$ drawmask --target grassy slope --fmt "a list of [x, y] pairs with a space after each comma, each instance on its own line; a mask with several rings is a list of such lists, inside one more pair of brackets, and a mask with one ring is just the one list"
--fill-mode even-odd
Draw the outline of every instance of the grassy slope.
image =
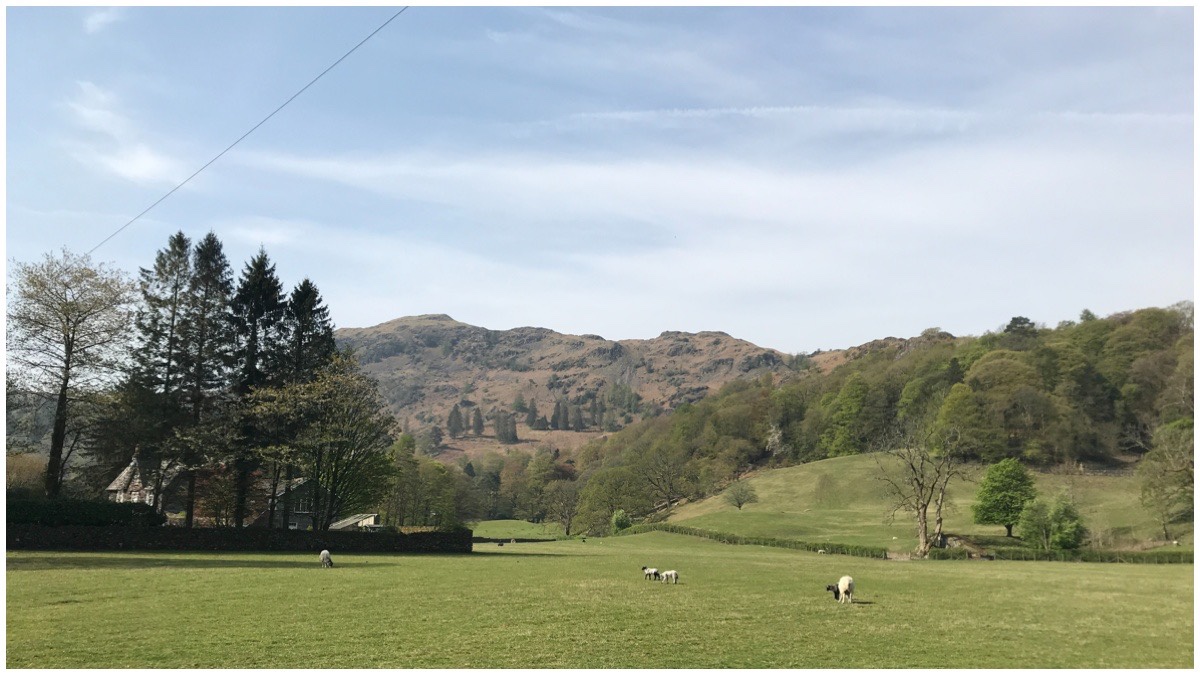
[[[706, 667], [1190, 667], [1193, 663], [1193, 567], [1006, 562], [890, 562], [749, 546], [730, 546], [680, 535], [650, 533], [636, 536], [481, 548], [476, 554], [455, 556], [335, 555], [335, 569], [319, 570], [315, 556], [286, 554], [14, 553], [7, 554], [7, 667], [23, 667], [412, 668], [431, 667], [701, 668]], [[838, 606], [823, 587], [845, 572], [856, 577], [858, 605]], [[642, 581], [642, 564], [680, 570], [679, 586]]]
[[[738, 510], [725, 502], [722, 495], [681, 507], [670, 517], [670, 522], [737, 534], [784, 537], [816, 542], [824, 541], [885, 546], [898, 551], [915, 548], [914, 523], [909, 515], [898, 513], [893, 524], [883, 522], [890, 510], [875, 460], [869, 456], [851, 456], [820, 461], [795, 467], [760, 472], [747, 478], [761, 499]], [[1133, 541], [1161, 538], [1160, 530], [1138, 501], [1138, 485], [1133, 477], [1035, 474], [1039, 495], [1052, 497], [1065, 488], [1072, 494], [1080, 508], [1086, 526], [1099, 535], [1116, 531], [1116, 545], [1130, 545]], [[971, 507], [978, 487], [977, 483], [958, 481], [951, 483], [950, 506], [945, 515], [945, 530], [950, 533], [1003, 538], [1004, 527], [973, 525]], [[1191, 547], [1192, 526], [1177, 526], [1181, 541]], [[976, 467], [973, 472], [976, 477], [982, 476], [982, 468]]]
[[544, 523], [538, 524], [520, 520], [493, 520], [467, 524], [475, 536], [490, 538], [523, 538], [546, 539], [564, 535], [562, 527], [556, 523]]

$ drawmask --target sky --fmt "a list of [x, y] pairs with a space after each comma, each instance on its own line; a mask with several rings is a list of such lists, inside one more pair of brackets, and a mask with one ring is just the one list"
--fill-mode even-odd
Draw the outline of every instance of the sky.
[[[934, 326], [958, 335], [981, 335], [1020, 315], [1052, 327], [1089, 309], [1098, 315], [1194, 299], [1193, 8], [725, 8], [413, 7], [400, 16], [205, 171], [91, 254], [134, 275], [177, 230], [196, 240], [211, 231], [220, 238], [236, 274], [264, 247], [288, 290], [307, 276], [319, 287], [337, 327], [367, 327], [405, 316], [436, 313], [495, 330], [532, 326], [615, 339], [648, 339], [666, 331], [718, 330], [789, 354], [843, 348], [887, 336], [908, 337]], [[6, 260], [28, 262], [62, 249], [86, 253], [218, 154], [394, 14], [398, 8], [378, 7], [7, 8]]]

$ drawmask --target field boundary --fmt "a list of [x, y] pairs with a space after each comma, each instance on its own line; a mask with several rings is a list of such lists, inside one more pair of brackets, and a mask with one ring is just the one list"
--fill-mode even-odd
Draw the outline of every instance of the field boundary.
[[631, 526], [618, 532], [616, 536], [630, 535], [653, 531], [660, 531], [706, 538], [728, 544], [741, 545], [758, 545], [816, 552], [821, 551], [831, 554], [838, 554], [870, 558], [887, 559], [888, 552], [887, 548], [829, 543], [815, 543], [798, 540], [769, 537], [757, 537], [738, 535], [667, 523], [649, 523]]
[[58, 527], [24, 524], [8, 523], [6, 530], [7, 550], [56, 550], [69, 551], [88, 550], [227, 551], [253, 552], [264, 551], [314, 552], [326, 549], [340, 552], [369, 553], [379, 552], [426, 553], [470, 553], [472, 549], [472, 531], [464, 528], [445, 531], [404, 533], [341, 531], [318, 532], [259, 528], [194, 528], [68, 525]]

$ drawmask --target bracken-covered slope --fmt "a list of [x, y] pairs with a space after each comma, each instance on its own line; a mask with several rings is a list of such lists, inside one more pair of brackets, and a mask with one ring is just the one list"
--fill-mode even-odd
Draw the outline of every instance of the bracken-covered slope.
[[524, 327], [507, 330], [491, 330], [458, 322], [445, 315], [425, 315], [398, 319], [372, 327], [339, 329], [335, 335], [340, 346], [353, 347], [364, 369], [380, 383], [380, 390], [397, 416], [415, 428], [444, 423], [452, 405], [481, 406], [485, 414], [496, 408], [509, 409], [519, 393], [526, 402], [536, 402], [539, 413], [549, 418], [556, 400], [563, 398], [586, 407], [594, 396], [605, 397], [615, 386], [624, 385], [640, 396], [646, 410], [657, 406], [664, 410], [698, 400], [731, 380], [771, 373], [778, 378], [792, 373], [789, 355], [734, 338], [722, 332], [665, 332], [653, 339], [612, 341], [596, 335], [567, 335], [543, 328]]

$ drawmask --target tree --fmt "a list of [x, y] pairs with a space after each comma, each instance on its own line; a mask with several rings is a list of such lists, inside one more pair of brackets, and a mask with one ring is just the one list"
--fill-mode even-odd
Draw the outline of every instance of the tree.
[[737, 480], [730, 484], [725, 493], [725, 501], [734, 506], [740, 511], [744, 505], [751, 503], [757, 503], [759, 499], [755, 489], [747, 482], [741, 480]]
[[334, 330], [327, 307], [323, 302], [319, 290], [313, 282], [306, 278], [293, 289], [284, 309], [280, 331], [281, 349], [283, 362], [280, 366], [280, 379], [290, 382], [311, 380], [317, 372], [334, 358], [337, 350], [333, 334]]
[[[235, 351], [236, 370], [234, 380], [235, 392], [242, 397], [247, 397], [257, 388], [272, 384], [283, 368], [281, 324], [285, 308], [282, 285], [265, 251], [261, 248], [259, 253], [246, 264], [231, 303], [233, 323], [237, 340]], [[233, 463], [236, 479], [236, 496], [233, 517], [234, 527], [243, 527], [246, 514], [246, 496], [250, 486], [250, 474], [256, 462], [249, 448], [242, 447], [234, 454]], [[253, 429], [246, 428], [245, 435], [249, 440], [255, 437]]]
[[390, 433], [394, 423], [372, 380], [360, 373], [352, 360], [340, 356], [319, 372], [312, 382], [288, 384], [280, 388], [262, 388], [251, 397], [255, 414], [296, 419], [301, 423], [301, 430], [293, 442], [297, 452], [296, 461], [312, 485], [314, 530], [326, 530], [339, 516], [373, 509], [386, 493], [392, 462]]
[[64, 250], [59, 257], [48, 253], [40, 263], [12, 262], [13, 294], [7, 313], [7, 343], [12, 363], [27, 374], [31, 384], [45, 396], [56, 401], [45, 480], [45, 494], [51, 498], [59, 496], [64, 466], [63, 454], [72, 402], [77, 400], [81, 391], [94, 388], [114, 372], [131, 325], [134, 287], [120, 271], [95, 263], [86, 255], [77, 255]]
[[629, 528], [632, 524], [631, 520], [624, 510], [618, 509], [612, 513], [611, 522], [611, 533], [616, 534], [621, 530]]
[[1025, 504], [1036, 497], [1036, 490], [1032, 478], [1029, 473], [1016, 459], [1008, 458], [989, 467], [980, 485], [976, 502], [973, 506], [974, 522], [980, 524], [1003, 525], [1006, 529], [1006, 536], [1012, 537], [1012, 529], [1018, 523]]
[[1018, 524], [1018, 531], [1022, 539], [1028, 542], [1032, 542], [1036, 547], [1046, 551], [1051, 549], [1051, 535], [1052, 531], [1049, 511], [1049, 507], [1042, 500], [1036, 499], [1027, 503], [1020, 516]]
[[531, 400], [529, 403], [527, 413], [525, 419], [526, 426], [532, 429], [536, 428], [539, 414], [537, 409], [536, 400]]
[[447, 425], [447, 432], [452, 439], [456, 439], [463, 433], [464, 427], [461, 410], [456, 403], [452, 408], [448, 416]]
[[544, 493], [545, 505], [548, 516], [563, 526], [565, 535], [570, 537], [572, 525], [578, 512], [579, 500], [579, 486], [575, 481], [567, 480], [553, 480], [547, 484]]
[[1154, 433], [1152, 447], [1139, 464], [1137, 472], [1141, 487], [1141, 503], [1155, 518], [1162, 528], [1164, 539], [1170, 540], [1169, 524], [1191, 519], [1194, 506], [1194, 435], [1192, 419], [1186, 418], [1161, 427]]
[[136, 314], [135, 325], [139, 339], [134, 354], [134, 367], [135, 379], [145, 386], [168, 397], [177, 397], [183, 387], [185, 370], [180, 364], [184, 360], [187, 316], [186, 305], [187, 292], [192, 278], [190, 241], [181, 231], [169, 238], [167, 247], [157, 252], [152, 269], [141, 268], [139, 273], [142, 302]]
[[571, 429], [577, 432], [584, 431], [585, 427], [581, 408], [577, 405], [571, 407]]
[[[193, 427], [205, 424], [219, 398], [229, 390], [235, 343], [230, 305], [233, 289], [232, 272], [220, 242], [211, 231], [195, 245], [187, 294], [184, 347], [181, 364], [184, 372], [182, 389], [185, 403], [190, 409]], [[212, 446], [204, 442], [184, 442], [183, 464], [187, 475], [185, 526], [193, 527], [196, 496], [197, 469], [211, 453]]]
[[1075, 549], [1081, 545], [1087, 532], [1075, 506], [1067, 495], [1061, 493], [1052, 505], [1046, 504], [1043, 500], [1035, 499], [1027, 503], [1021, 514], [1018, 526], [1020, 536], [1042, 550], [1065, 549]]
[[484, 432], [484, 424], [483, 415], [477, 406], [472, 413], [472, 428], [473, 434], [477, 437], [482, 436]]
[[525, 413], [528, 409], [522, 393], [518, 391], [512, 405], [512, 410], [517, 413]]
[[[945, 497], [951, 479], [963, 476], [963, 467], [957, 446], [957, 436], [953, 429], [930, 423], [928, 419], [911, 417], [899, 422], [879, 441], [880, 450], [876, 454], [879, 477], [886, 484], [888, 493], [892, 500], [892, 517], [901, 510], [913, 513], [916, 520], [918, 544], [916, 551], [917, 557], [925, 557], [932, 545], [941, 543]], [[931, 536], [928, 526], [930, 505], [934, 507], [934, 530]]]

